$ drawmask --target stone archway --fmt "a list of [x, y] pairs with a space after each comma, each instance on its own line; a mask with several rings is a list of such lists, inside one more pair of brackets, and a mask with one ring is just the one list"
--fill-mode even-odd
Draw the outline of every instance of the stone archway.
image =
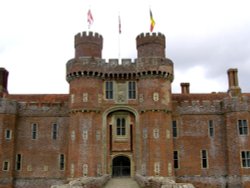
[[[134, 129], [133, 130], [132, 134], [135, 135], [130, 138], [131, 137], [126, 137], [134, 144], [130, 145], [127, 145], [126, 151], [125, 152], [125, 156], [129, 157], [130, 165], [130, 172], [129, 176], [134, 178], [135, 172], [134, 170], [136, 166], [141, 167], [140, 160], [134, 161], [135, 160], [132, 156], [136, 156], [136, 158], [140, 158], [141, 154], [140, 151], [140, 147], [141, 143], [140, 136], [139, 115], [137, 110], [131, 107], [127, 106], [116, 106], [110, 108], [103, 112], [102, 119], [103, 117], [102, 130], [102, 135], [103, 147], [102, 154], [103, 152], [102, 159], [103, 163], [102, 170], [103, 168], [103, 173], [109, 174], [113, 177], [113, 161], [116, 157], [120, 156], [124, 156], [124, 155], [121, 154], [125, 151], [120, 148], [120, 147], [115, 145], [115, 143], [111, 142], [115, 135], [112, 135], [112, 139], [110, 136], [112, 131], [113, 133], [115, 127], [111, 126], [110, 125], [116, 121], [112, 122], [112, 115], [119, 115], [120, 112], [125, 112], [128, 117], [132, 117], [133, 118], [128, 121], [129, 128], [127, 133], [131, 134], [130, 130]], [[129, 151], [131, 150], [132, 147], [133, 151]], [[130, 122], [130, 120], [132, 120], [132, 122]]]
[[131, 176], [131, 162], [129, 158], [125, 156], [118, 156], [114, 158], [112, 162], [112, 176], [115, 177], [122, 177]]

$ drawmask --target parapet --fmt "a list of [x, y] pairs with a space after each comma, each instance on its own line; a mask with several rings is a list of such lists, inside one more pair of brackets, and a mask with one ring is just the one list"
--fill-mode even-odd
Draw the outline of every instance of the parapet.
[[48, 116], [63, 116], [67, 117], [68, 113], [68, 107], [67, 103], [59, 102], [49, 102], [35, 101], [33, 102], [19, 102], [18, 105], [18, 112], [19, 116]]
[[141, 45], [144, 45], [146, 43], [157, 43], [165, 47], [165, 35], [159, 32], [157, 33], [142, 33], [140, 34], [136, 37], [137, 47]]
[[142, 33], [136, 37], [136, 42], [138, 58], [151, 57], [165, 57], [165, 35], [164, 35], [161, 33]]
[[96, 33], [89, 31], [91, 32], [85, 32], [87, 31], [80, 33], [79, 33], [75, 35], [75, 41], [76, 43], [86, 41], [90, 40], [88, 41], [93, 42], [97, 44], [101, 44], [102, 46], [102, 42], [103, 40], [102, 35], [98, 34], [100, 33]]
[[102, 57], [103, 39], [102, 35], [98, 34], [99, 33], [87, 32], [83, 32], [81, 33], [77, 33], [79, 34], [75, 35], [75, 56], [76, 58], [81, 57], [97, 57], [101, 58]]
[[186, 100], [184, 101], [183, 101], [179, 104], [178, 104], [176, 109], [179, 114], [218, 114], [222, 113], [221, 102], [221, 100], [194, 100], [188, 101], [190, 100]]
[[17, 110], [18, 106], [16, 101], [7, 99], [8, 98], [0, 98], [0, 113], [3, 114], [16, 114], [17, 112]]
[[160, 77], [164, 79], [173, 80], [173, 65], [172, 61], [166, 58], [142, 58], [133, 60], [129, 59], [122, 59], [120, 65], [118, 59], [110, 59], [106, 61], [100, 58], [95, 58], [81, 57], [77, 59], [68, 60], [66, 68], [67, 68], [67, 81], [71, 82], [70, 81], [77, 78], [82, 77], [91, 77], [108, 78], [123, 79], [127, 79], [145, 77]]

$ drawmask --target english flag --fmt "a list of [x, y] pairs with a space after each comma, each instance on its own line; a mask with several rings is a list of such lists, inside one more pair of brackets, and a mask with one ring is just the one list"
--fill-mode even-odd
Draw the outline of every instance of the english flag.
[[94, 20], [90, 9], [89, 8], [87, 15], [87, 21], [89, 25], [89, 27], [93, 24]]

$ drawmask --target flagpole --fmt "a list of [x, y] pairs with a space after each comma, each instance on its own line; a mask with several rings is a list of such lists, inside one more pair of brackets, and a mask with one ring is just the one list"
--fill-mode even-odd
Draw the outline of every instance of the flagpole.
[[118, 59], [120, 63], [120, 33], [118, 36]]
[[120, 12], [118, 12], [118, 60], [120, 63], [121, 56], [120, 58], [121, 48], [121, 43], [120, 39], [121, 31], [121, 23], [120, 16]]
[[91, 9], [90, 5], [89, 4], [88, 13], [87, 11], [87, 16], [88, 28], [87, 33], [91, 32], [90, 31], [90, 23], [89, 16], [89, 12]]

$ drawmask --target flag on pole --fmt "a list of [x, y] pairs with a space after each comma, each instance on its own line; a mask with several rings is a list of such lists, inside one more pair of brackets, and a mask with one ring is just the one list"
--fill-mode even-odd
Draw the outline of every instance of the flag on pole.
[[87, 15], [87, 21], [89, 25], [88, 24], [89, 29], [92, 24], [93, 24], [94, 20], [90, 9], [89, 8]]
[[153, 31], [155, 24], [155, 20], [154, 22], [153, 15], [151, 9], [150, 10], [150, 32], [154, 32]]
[[119, 24], [118, 28], [119, 26], [119, 34], [121, 34], [121, 23], [120, 14], [118, 17]]

